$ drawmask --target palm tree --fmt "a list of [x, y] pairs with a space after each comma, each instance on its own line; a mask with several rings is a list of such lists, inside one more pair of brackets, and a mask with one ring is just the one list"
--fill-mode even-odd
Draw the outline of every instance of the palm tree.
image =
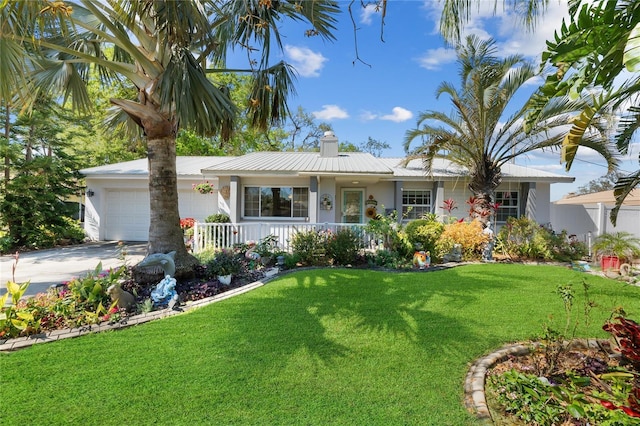
[[[227, 88], [207, 77], [223, 72], [246, 71], [252, 78], [252, 89], [247, 104], [252, 126], [263, 129], [284, 119], [287, 113], [287, 98], [294, 89], [292, 68], [284, 62], [272, 63], [272, 48], [282, 48], [278, 25], [285, 19], [310, 22], [313, 34], [332, 40], [334, 16], [340, 10], [332, 1], [209, 0], [173, 1], [81, 0], [62, 2], [36, 1], [7, 3], [3, 6], [19, 16], [27, 9], [30, 19], [39, 14], [29, 38], [2, 30], [1, 39], [17, 43], [24, 49], [38, 50], [38, 66], [30, 76], [32, 87], [62, 93], [79, 112], [88, 112], [90, 105], [86, 83], [94, 66], [104, 82], [120, 79], [134, 86], [138, 94], [137, 99], [114, 99], [110, 100], [144, 133], [148, 150], [150, 205], [149, 254], [176, 251], [177, 273], [190, 270], [195, 259], [187, 253], [179, 223], [176, 165], [176, 134], [182, 126], [203, 135], [219, 134], [228, 139], [238, 108], [231, 100]], [[226, 55], [230, 50], [245, 51], [248, 59], [247, 70], [230, 70], [225, 68]], [[18, 21], [26, 27], [31, 21]]]
[[[511, 56], [501, 60], [495, 56], [496, 49], [494, 40], [481, 40], [474, 36], [468, 36], [465, 44], [458, 47], [457, 53], [460, 69], [461, 83], [459, 89], [450, 83], [441, 83], [437, 90], [436, 96], [447, 94], [450, 98], [454, 110], [448, 115], [438, 111], [429, 111], [419, 114], [417, 128], [407, 131], [404, 147], [407, 154], [405, 162], [418, 158], [422, 159], [425, 168], [428, 173], [435, 158], [445, 158], [468, 169], [470, 178], [469, 188], [475, 198], [473, 215], [486, 223], [494, 197], [494, 191], [501, 182], [501, 167], [519, 156], [536, 150], [555, 149], [561, 146], [563, 138], [562, 128], [566, 126], [568, 113], [582, 107], [583, 100], [570, 101], [564, 97], [548, 104], [542, 112], [536, 125], [528, 128], [522, 119], [528, 110], [526, 104], [509, 116], [505, 114], [510, 101], [521, 86], [536, 75], [535, 66], [525, 62], [521, 56]], [[588, 135], [588, 143], [602, 155], [613, 168], [616, 162], [612, 147], [606, 144], [603, 136], [594, 125], [594, 131]], [[417, 140], [421, 143], [412, 149], [411, 144]]]

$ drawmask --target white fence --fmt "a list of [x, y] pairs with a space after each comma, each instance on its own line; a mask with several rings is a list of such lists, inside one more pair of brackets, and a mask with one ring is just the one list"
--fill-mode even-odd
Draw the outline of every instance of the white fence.
[[308, 231], [325, 232], [329, 231], [335, 233], [343, 229], [352, 229], [360, 236], [362, 246], [366, 248], [373, 248], [378, 244], [373, 236], [365, 232], [365, 224], [323, 223], [243, 223], [238, 224], [226, 223], [203, 223], [195, 222], [194, 230], [193, 252], [196, 253], [207, 248], [219, 249], [232, 247], [237, 244], [244, 244], [250, 241], [258, 242], [269, 235], [274, 235], [278, 237], [278, 249], [287, 252], [291, 252], [291, 239], [295, 233]]
[[623, 231], [628, 232], [640, 238], [640, 206], [622, 206], [617, 217], [616, 226], [614, 227], [610, 220], [610, 213], [613, 207], [601, 203], [589, 205], [564, 205], [552, 204], [551, 209], [551, 223], [554, 230], [566, 230], [570, 234], [582, 235], [590, 233], [595, 237], [604, 233], [610, 233]]

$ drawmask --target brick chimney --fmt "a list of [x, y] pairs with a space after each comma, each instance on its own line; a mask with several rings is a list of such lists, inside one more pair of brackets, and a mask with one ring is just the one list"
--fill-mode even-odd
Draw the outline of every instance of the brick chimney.
[[332, 131], [326, 131], [323, 136], [320, 140], [320, 157], [338, 157], [338, 139]]

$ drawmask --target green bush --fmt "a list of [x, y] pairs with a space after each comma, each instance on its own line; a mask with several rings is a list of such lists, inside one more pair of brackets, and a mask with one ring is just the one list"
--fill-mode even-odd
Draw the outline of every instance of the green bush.
[[400, 269], [409, 266], [409, 262], [407, 260], [405, 256], [401, 256], [399, 253], [390, 251], [390, 250], [381, 249], [372, 254], [368, 253], [367, 256], [367, 262], [369, 266], [374, 267], [380, 267], [392, 269]]
[[400, 257], [408, 257], [413, 254], [414, 248], [397, 217], [397, 212], [395, 210], [386, 215], [379, 214], [367, 223], [365, 227], [366, 232], [375, 236], [377, 240], [381, 242], [384, 249], [397, 253]]
[[242, 269], [242, 255], [230, 249], [223, 249], [216, 252], [215, 256], [207, 262], [207, 272], [211, 278], [212, 277], [231, 275], [240, 273]]
[[434, 220], [422, 219], [418, 219], [410, 222], [405, 226], [404, 231], [406, 234], [408, 239], [414, 247], [419, 244], [423, 251], [429, 251], [432, 253], [436, 253], [436, 244], [440, 236], [444, 230], [444, 224]]
[[209, 247], [202, 250], [195, 254], [194, 255], [201, 265], [205, 265], [215, 258], [215, 256], [218, 250], [215, 249], [211, 247]]
[[330, 237], [327, 242], [327, 254], [330, 259], [332, 259], [334, 264], [339, 265], [355, 264], [361, 247], [361, 239], [358, 233], [351, 229], [342, 229]]
[[9, 235], [1, 235], [0, 238], [0, 254], [4, 254], [10, 252], [14, 245], [14, 243], [13, 238]]
[[282, 256], [284, 256], [284, 267], [287, 269], [295, 269], [300, 261], [300, 257], [297, 254], [293, 253], [293, 254], [286, 253]]
[[291, 241], [291, 246], [294, 254], [298, 256], [300, 262], [306, 265], [327, 265], [327, 253], [326, 249], [327, 245], [327, 241], [330, 234], [326, 232], [320, 232], [313, 230], [309, 231], [299, 231], [294, 234]]
[[60, 232], [61, 238], [70, 240], [74, 243], [78, 243], [83, 241], [85, 237], [84, 229], [80, 226], [80, 222], [76, 220], [69, 217], [63, 217], [62, 219], [65, 225], [66, 226], [61, 227]]
[[205, 218], [205, 223], [230, 223], [231, 221], [229, 215], [222, 213], [216, 213], [218, 214], [213, 214]]
[[496, 251], [511, 257], [525, 259], [567, 261], [581, 259], [587, 252], [587, 248], [583, 243], [572, 240], [568, 238], [566, 231], [557, 234], [526, 217], [517, 218], [510, 217], [497, 235], [496, 242]]

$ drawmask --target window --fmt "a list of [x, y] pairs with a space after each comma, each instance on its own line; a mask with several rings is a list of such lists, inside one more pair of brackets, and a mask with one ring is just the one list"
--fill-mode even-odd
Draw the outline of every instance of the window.
[[519, 196], [518, 191], [496, 191], [496, 202], [500, 204], [498, 210], [496, 220], [499, 222], [506, 222], [508, 217], [519, 217], [519, 209], [518, 202]]
[[276, 217], [280, 218], [307, 217], [308, 213], [309, 194], [307, 188], [297, 187], [245, 187], [244, 192], [244, 217]]
[[416, 219], [422, 217], [423, 215], [431, 212], [431, 190], [402, 190], [402, 209], [403, 219], [407, 220], [410, 219]]

